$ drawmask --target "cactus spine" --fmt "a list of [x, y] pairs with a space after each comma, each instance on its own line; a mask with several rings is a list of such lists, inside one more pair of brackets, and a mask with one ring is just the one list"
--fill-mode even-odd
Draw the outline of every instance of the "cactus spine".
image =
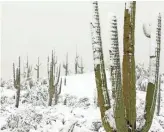
[[93, 3], [93, 10], [94, 8], [93, 15], [93, 20], [91, 24], [91, 28], [92, 44], [93, 53], [94, 65], [95, 77], [97, 90], [98, 98], [98, 103], [100, 107], [101, 117], [103, 125], [106, 131], [109, 132], [112, 130], [111, 126], [109, 124], [104, 117], [105, 117], [105, 113], [110, 107], [110, 103], [109, 96], [107, 88], [106, 76], [104, 64], [104, 60], [102, 47], [101, 34], [100, 27], [99, 16], [98, 7], [98, 3], [99, 2], [95, 1]]
[[16, 90], [16, 102], [15, 107], [17, 107], [18, 109], [19, 105], [20, 93], [20, 56], [19, 58], [19, 65], [17, 69], [16, 70], [16, 76], [15, 73], [15, 65], [13, 62], [13, 76], [14, 86]]
[[[52, 53], [52, 60], [50, 64], [50, 70], [49, 85], [49, 91], [48, 89], [49, 95], [48, 106], [51, 106], [52, 104], [52, 100], [55, 95], [55, 104], [57, 104], [57, 100], [59, 95], [61, 92], [62, 79], [60, 80], [60, 69], [62, 68], [59, 66], [57, 74], [56, 72], [56, 77], [54, 73], [54, 71], [55, 67], [53, 67], [57, 65], [55, 64], [54, 66], [54, 61], [53, 50]], [[59, 79], [60, 81], [60, 83], [59, 85]], [[57, 76], [57, 80], [56, 78]]]
[[36, 68], [34, 68], [37, 72], [37, 81], [39, 81], [39, 70], [41, 65], [39, 61], [39, 56], [38, 58], [38, 64], [36, 64]]

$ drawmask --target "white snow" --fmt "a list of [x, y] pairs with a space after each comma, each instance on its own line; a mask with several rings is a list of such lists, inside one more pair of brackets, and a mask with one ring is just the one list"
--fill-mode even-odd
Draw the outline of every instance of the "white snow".
[[[1, 99], [1, 107], [0, 116], [1, 132], [16, 132], [20, 131], [24, 132], [29, 130], [31, 132], [69, 132], [72, 128], [74, 132], [105, 132], [102, 126], [99, 107], [95, 107], [94, 100], [96, 87], [94, 78], [94, 72], [77, 75], [67, 76], [67, 84], [65, 87], [63, 83], [61, 94], [57, 105], [47, 106], [48, 90], [48, 84], [35, 83], [35, 86], [28, 90], [24, 88], [21, 90], [20, 105], [18, 109], [14, 107], [15, 103], [14, 94], [15, 96], [15, 89], [13, 88], [7, 89], [7, 87], [0, 87]], [[164, 107], [164, 83], [161, 86], [162, 91], [161, 94], [162, 99], [161, 100], [161, 106], [160, 117], [155, 114], [152, 126], [150, 132], [164, 132], [164, 113], [163, 115]], [[137, 127], [141, 127], [144, 123], [144, 111], [146, 92], [137, 90], [137, 98], [136, 96], [137, 102]], [[115, 127], [115, 124], [113, 112], [113, 108], [106, 112], [111, 125]], [[107, 71], [108, 88], [112, 87], [111, 86], [109, 77], [109, 73]], [[67, 97], [66, 105], [64, 105], [64, 101]], [[110, 98], [111, 96], [111, 89], [110, 91]], [[114, 104], [113, 100], [111, 103]]]

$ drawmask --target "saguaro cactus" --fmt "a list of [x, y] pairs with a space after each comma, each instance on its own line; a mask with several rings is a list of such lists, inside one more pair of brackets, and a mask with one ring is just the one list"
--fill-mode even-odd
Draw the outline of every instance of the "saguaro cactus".
[[81, 59], [81, 65], [78, 64], [78, 68], [80, 68], [80, 74], [83, 74], [84, 70], [83, 72], [84, 68], [82, 58]]
[[65, 71], [65, 76], [64, 85], [66, 85], [66, 76], [69, 74], [68, 69], [68, 52], [66, 56], [66, 60], [65, 65], [63, 62], [63, 67]]
[[38, 58], [38, 64], [36, 64], [36, 68], [34, 68], [37, 72], [37, 79], [39, 82], [39, 70], [41, 65], [39, 61], [39, 56]]
[[63, 63], [63, 67], [65, 70], [65, 76], [69, 75], [68, 74], [68, 53], [67, 53], [66, 57], [66, 61], [67, 62]]
[[75, 74], [78, 74], [78, 60], [79, 56], [78, 56], [76, 51], [75, 63]]
[[[61, 68], [59, 65], [58, 72], [57, 71], [56, 75], [55, 77], [54, 70], [54, 61], [53, 50], [52, 52], [52, 59], [50, 67], [50, 71], [49, 84], [49, 88], [48, 92], [49, 90], [49, 95], [48, 106], [51, 106], [52, 104], [52, 100], [54, 96], [55, 100], [55, 104], [57, 104], [58, 95], [62, 92], [61, 91], [62, 79], [60, 80], [60, 70]], [[59, 79], [60, 81], [60, 83], [59, 85]], [[57, 80], [56, 78], [57, 76]]]
[[[114, 86], [115, 90], [115, 95], [114, 102], [115, 100], [114, 110], [115, 126], [110, 124], [110, 119], [109, 121], [105, 120], [105, 111], [111, 109], [110, 104], [111, 106], [109, 99], [107, 103], [106, 96], [108, 96], [108, 93], [103, 91], [105, 87], [106, 80], [104, 76], [105, 71], [102, 63], [103, 61], [102, 56], [102, 49], [99, 23], [98, 6], [97, 2], [93, 2], [94, 8], [94, 24], [91, 24], [92, 28], [92, 40], [93, 52], [95, 71], [95, 77], [97, 89], [98, 97], [98, 102], [100, 107], [101, 115], [102, 122], [106, 132], [115, 132], [113, 131], [122, 132], [148, 132], [152, 123], [155, 107], [157, 90], [158, 78], [159, 67], [160, 39], [160, 17], [158, 18], [157, 39], [157, 43], [154, 48], [157, 52], [153, 52], [156, 56], [154, 63], [154, 71], [152, 67], [150, 73], [153, 73], [149, 80], [146, 97], [145, 116], [145, 124], [139, 128], [136, 128], [136, 101], [135, 76], [135, 72], [134, 49], [134, 40], [135, 20], [135, 16], [136, 2], [129, 2], [125, 5], [124, 30], [124, 45], [123, 68], [123, 85], [122, 87], [121, 76], [120, 63], [119, 50], [117, 41], [115, 41], [115, 45], [111, 46], [116, 50], [112, 49], [112, 55], [113, 65], [115, 69], [115, 76], [116, 82]], [[112, 40], [117, 40], [116, 38]]]
[[134, 47], [135, 43], [134, 39], [135, 35], [134, 33], [135, 29], [135, 18], [136, 2], [130, 2], [125, 4], [124, 21], [124, 41], [123, 39], [124, 44], [124, 48], [123, 63], [123, 91], [125, 108], [126, 114], [126, 118], [127, 124], [129, 127], [129, 129], [135, 130], [136, 126], [136, 91], [135, 84], [136, 80], [135, 75], [135, 66], [134, 51]]
[[93, 4], [93, 10], [94, 8], [93, 15], [93, 20], [91, 24], [91, 30], [92, 40], [92, 44], [94, 64], [95, 77], [97, 90], [98, 98], [98, 103], [100, 107], [101, 115], [102, 122], [105, 129], [108, 132], [112, 130], [111, 126], [109, 124], [104, 117], [105, 117], [105, 112], [110, 108], [110, 104], [109, 95], [107, 88], [106, 76], [104, 64], [104, 60], [102, 47], [101, 34], [99, 18], [98, 6], [98, 2], [96, 1], [94, 1]]
[[16, 70], [16, 76], [15, 73], [15, 65], [13, 62], [13, 76], [14, 86], [16, 90], [16, 102], [15, 107], [19, 108], [17, 107], [19, 106], [20, 92], [20, 56], [19, 58], [19, 65], [17, 69]]

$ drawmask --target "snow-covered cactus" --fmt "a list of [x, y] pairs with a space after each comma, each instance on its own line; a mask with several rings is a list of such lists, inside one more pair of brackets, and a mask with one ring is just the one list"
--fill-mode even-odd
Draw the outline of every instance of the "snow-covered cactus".
[[17, 69], [16, 70], [16, 76], [15, 73], [15, 65], [13, 62], [13, 78], [14, 86], [16, 90], [16, 102], [15, 107], [19, 108], [17, 107], [19, 106], [20, 92], [20, 56], [19, 58], [19, 65]]
[[104, 117], [105, 117], [105, 112], [110, 108], [110, 104], [109, 95], [107, 88], [107, 83], [105, 70], [104, 61], [102, 46], [101, 35], [100, 23], [99, 18], [98, 6], [98, 2], [96, 1], [94, 1], [93, 4], [93, 19], [91, 24], [91, 28], [92, 44], [93, 53], [94, 65], [95, 77], [97, 90], [98, 98], [98, 103], [100, 108], [101, 116], [102, 123], [106, 131], [107, 132], [113, 131], [111, 127]]
[[78, 74], [78, 60], [79, 56], [78, 56], [76, 51], [75, 63], [75, 74]]
[[112, 86], [112, 94], [113, 98], [115, 98], [115, 94], [116, 88], [115, 90], [116, 80], [116, 70], [120, 64], [117, 64], [117, 62], [119, 58], [118, 58], [119, 56], [118, 37], [117, 25], [117, 21], [116, 16], [114, 16], [112, 17], [111, 26], [112, 30], [111, 31], [111, 39], [112, 41], [111, 50], [109, 50], [110, 60], [110, 71]]
[[67, 62], [63, 63], [63, 67], [65, 71], [65, 76], [64, 85], [66, 85], [66, 76], [69, 74], [68, 69], [68, 53], [67, 53], [66, 57], [66, 61]]
[[39, 61], [39, 56], [38, 58], [38, 64], [36, 64], [36, 68], [34, 68], [37, 72], [37, 79], [39, 82], [39, 70], [41, 65]]
[[49, 66], [49, 55], [47, 58], [47, 68], [48, 80], [49, 78], [49, 73], [50, 75]]
[[[136, 82], [135, 67], [135, 60], [134, 56], [135, 54], [134, 50], [135, 42], [134, 34], [135, 30], [135, 21], [136, 1], [131, 2], [127, 2], [125, 6], [124, 27], [124, 44], [123, 67], [123, 81], [121, 81], [121, 74], [120, 61], [118, 43], [118, 39], [116, 34], [117, 32], [117, 28], [116, 19], [112, 20], [112, 41], [113, 39], [112, 48], [110, 54], [112, 61], [113, 70], [112, 73], [114, 76], [114, 80], [112, 80], [117, 82], [112, 84], [115, 90], [114, 105], [114, 111], [115, 125], [111, 125], [114, 123], [110, 119], [106, 121], [106, 117], [105, 113], [112, 111], [110, 106], [111, 106], [108, 93], [104, 91], [107, 89], [106, 83], [105, 72], [102, 49], [102, 46], [100, 32], [100, 27], [98, 9], [98, 3], [93, 1], [94, 9], [94, 19], [91, 24], [92, 30], [92, 42], [93, 52], [95, 71], [95, 75], [98, 97], [98, 102], [100, 107], [101, 115], [102, 122], [106, 132], [115, 132], [113, 131], [122, 132], [134, 132], [138, 131], [143, 132], [148, 132], [152, 123], [155, 107], [157, 92], [158, 81], [160, 50], [160, 35], [161, 17], [158, 18], [157, 39], [157, 43], [154, 48], [155, 50], [156, 48], [155, 57], [153, 56], [155, 59], [153, 67], [150, 72], [153, 73], [149, 80], [147, 91], [146, 99], [145, 114], [144, 119], [145, 117], [145, 123], [141, 128], [136, 128], [136, 90], [135, 86]], [[123, 82], [123, 87], [122, 85]]]
[[68, 74], [68, 52], [66, 56], [66, 61], [63, 65], [63, 67], [65, 70], [65, 76], [69, 75]]
[[135, 72], [135, 61], [134, 57], [135, 37], [135, 15], [136, 7], [136, 3], [135, 1], [133, 2], [128, 2], [125, 4], [124, 21], [124, 32], [123, 45], [124, 43], [123, 52], [123, 67], [122, 71], [123, 75], [123, 92], [125, 109], [126, 117], [126, 121], [129, 128], [128, 129], [128, 130], [132, 129], [134, 131], [136, 128], [136, 90], [135, 85], [136, 81]]
[[[51, 106], [52, 104], [52, 100], [54, 96], [55, 100], [55, 104], [57, 104], [59, 94], [61, 93], [62, 79], [60, 80], [60, 72], [61, 66], [59, 66], [57, 71], [55, 75], [54, 72], [54, 68], [55, 70], [54, 63], [54, 59], [53, 50], [52, 53], [52, 59], [50, 67], [50, 71], [49, 84], [49, 91], [48, 89], [49, 95], [48, 106]], [[60, 85], [59, 83], [60, 82]]]
[[80, 74], [83, 74], [85, 72], [83, 71], [84, 69], [82, 58], [81, 59], [81, 64], [80, 66], [78, 62], [77, 65], [78, 63], [78, 67], [80, 70]]
[[159, 78], [159, 83], [158, 94], [158, 98], [157, 102], [158, 100], [157, 105], [157, 116], [161, 115], [160, 114], [161, 100], [161, 79], [162, 75], [161, 74]]
[[149, 83], [148, 83], [146, 99], [145, 116], [145, 121], [146, 119], [145, 125], [142, 130], [142, 131], [146, 132], [150, 129], [152, 122], [154, 114], [156, 103], [158, 87], [159, 87], [158, 83], [159, 79], [159, 69], [160, 61], [160, 52], [161, 36], [161, 14], [159, 13], [157, 22], [156, 37], [156, 43], [152, 43], [151, 45], [150, 60]]
[[143, 30], [144, 34], [147, 38], [151, 38], [151, 24], [143, 24]]

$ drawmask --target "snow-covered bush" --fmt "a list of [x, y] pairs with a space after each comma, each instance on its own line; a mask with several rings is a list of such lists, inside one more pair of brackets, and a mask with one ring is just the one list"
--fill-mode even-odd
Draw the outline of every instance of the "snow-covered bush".
[[144, 91], [146, 91], [147, 86], [148, 82], [148, 77], [149, 73], [148, 70], [145, 69], [143, 64], [139, 64], [137, 65], [136, 66], [136, 86], [137, 90]]
[[22, 96], [21, 101], [23, 103], [29, 103], [35, 105], [35, 106], [40, 105], [46, 106], [47, 105], [48, 93], [48, 89], [47, 87], [43, 85], [44, 86], [36, 86], [31, 88], [31, 90], [29, 87], [23, 95], [20, 96]]
[[37, 126], [41, 121], [43, 117], [41, 114], [37, 114], [34, 110], [30, 109], [26, 109], [25, 111], [21, 111], [15, 114], [11, 114], [7, 119], [7, 123], [3, 126], [2, 126], [1, 130], [2, 128], [5, 129], [10, 129], [10, 131], [19, 132], [28, 132], [32, 129], [36, 130], [37, 128]]

